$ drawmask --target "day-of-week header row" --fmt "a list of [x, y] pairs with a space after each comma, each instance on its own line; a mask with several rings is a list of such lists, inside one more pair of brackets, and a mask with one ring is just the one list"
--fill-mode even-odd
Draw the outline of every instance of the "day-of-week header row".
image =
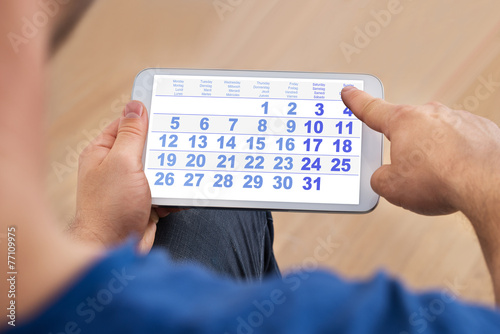
[[181, 96], [204, 97], [252, 98], [274, 98], [297, 99], [314, 99], [335, 100], [339, 100], [341, 90], [346, 86], [355, 86], [359, 89], [363, 89], [363, 82], [359, 80], [342, 81], [338, 80], [322, 80], [300, 79], [295, 80], [276, 78], [262, 79], [242, 78], [205, 77], [181, 76], [164, 76], [155, 76], [155, 87], [154, 94], [158, 96]]

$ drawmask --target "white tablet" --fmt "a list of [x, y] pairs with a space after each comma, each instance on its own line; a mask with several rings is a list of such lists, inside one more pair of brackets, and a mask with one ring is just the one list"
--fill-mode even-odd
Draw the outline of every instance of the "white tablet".
[[370, 129], [355, 117], [343, 103], [340, 94], [343, 87], [352, 85], [377, 97], [383, 98], [383, 86], [375, 76], [355, 74], [166, 69], [147, 69], [137, 75], [134, 85], [132, 98], [143, 102], [149, 111], [149, 129], [143, 156], [144, 170], [150, 185], [153, 204], [162, 206], [238, 208], [328, 212], [367, 212], [375, 207], [380, 197], [370, 188], [370, 179], [374, 171], [382, 165], [382, 135]]

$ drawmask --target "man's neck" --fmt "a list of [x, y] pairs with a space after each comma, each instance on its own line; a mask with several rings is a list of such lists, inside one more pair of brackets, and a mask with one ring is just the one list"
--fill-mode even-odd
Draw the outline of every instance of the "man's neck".
[[[99, 250], [67, 240], [56, 224], [44, 197], [44, 167], [43, 154], [45, 150], [44, 135], [44, 89], [47, 36], [47, 31], [41, 28], [38, 32], [18, 49], [13, 48], [11, 41], [6, 38], [0, 39], [0, 153], [0, 231], [4, 260], [0, 261], [0, 270], [4, 273], [15, 272], [15, 297], [9, 298], [7, 292], [11, 286], [7, 280], [1, 280], [1, 305], [8, 307], [13, 299], [16, 306], [16, 320], [22, 322], [41, 310], [55, 294], [69, 284], [83, 269], [97, 259], [101, 254]], [[38, 9], [38, 1], [4, 1], [0, 15], [0, 36], [6, 36], [12, 32], [22, 34], [23, 17], [32, 18]], [[9, 236], [11, 236], [12, 263], [8, 263], [5, 255]], [[0, 328], [7, 325], [2, 321]]]

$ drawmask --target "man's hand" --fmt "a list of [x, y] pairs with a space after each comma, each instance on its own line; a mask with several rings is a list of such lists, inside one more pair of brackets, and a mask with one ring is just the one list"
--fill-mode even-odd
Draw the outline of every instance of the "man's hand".
[[438, 103], [431, 103], [421, 106], [393, 105], [354, 88], [345, 88], [341, 94], [345, 103], [357, 117], [373, 129], [383, 133], [391, 142], [391, 164], [383, 166], [372, 176], [372, 188], [378, 193], [392, 203], [420, 214], [433, 215], [446, 214], [461, 210], [467, 214], [474, 206], [484, 203], [486, 197], [499, 192], [500, 158], [500, 131], [497, 125], [488, 120], [464, 111], [456, 111]]
[[384, 133], [391, 142], [391, 164], [383, 166], [374, 173], [371, 182], [373, 189], [392, 203], [420, 214], [434, 215], [451, 213], [460, 210], [471, 220], [477, 234], [493, 280], [497, 302], [500, 303], [500, 129], [491, 121], [464, 111], [452, 110], [438, 103], [432, 103], [422, 106], [393, 105], [354, 88], [345, 88], [341, 94], [345, 103], [357, 117], [374, 130]]
[[[133, 100], [126, 107], [122, 117], [111, 124], [81, 153], [79, 164], [76, 219], [70, 230], [73, 235], [83, 240], [100, 242], [104, 247], [115, 245], [132, 235], [141, 238], [138, 249], [142, 252], [147, 252], [151, 249], [154, 239], [158, 217], [156, 210], [151, 208], [151, 194], [147, 180], [143, 171], [142, 158], [143, 149], [147, 134], [148, 122], [146, 109], [142, 103]], [[160, 214], [165, 217], [166, 212], [162, 210]]]

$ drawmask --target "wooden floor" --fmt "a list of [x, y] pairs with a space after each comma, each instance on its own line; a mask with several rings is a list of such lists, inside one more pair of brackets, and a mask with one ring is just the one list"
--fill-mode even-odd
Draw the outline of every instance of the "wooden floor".
[[[446, 0], [420, 1], [401, 0], [398, 7], [393, 0], [307, 0], [242, 0], [238, 6], [227, 5], [228, 0], [179, 0], [145, 1], [108, 0], [97, 2], [68, 42], [52, 60], [48, 127], [50, 139], [48, 169], [49, 195], [59, 215], [66, 221], [70, 220], [75, 208], [76, 165], [77, 154], [105, 123], [117, 116], [129, 98], [135, 74], [144, 68], [159, 67], [243, 69], [370, 73], [378, 76], [385, 85], [387, 99], [396, 103], [419, 104], [435, 100], [488, 117], [500, 124], [500, 86], [486, 82], [500, 82], [500, 2], [495, 0], [455, 1]], [[412, 289], [445, 288], [465, 300], [491, 304], [493, 300], [491, 284], [477, 241], [467, 220], [460, 214], [437, 218], [421, 217], [393, 206], [382, 200], [375, 212], [365, 215], [341, 215], [286, 213], [275, 213], [275, 250], [282, 269], [323, 266], [350, 278], [367, 278], [381, 269], [401, 279]], [[215, 5], [226, 3], [225, 12], [217, 12]], [[330, 245], [327, 253], [316, 250], [324, 244]], [[388, 162], [388, 144], [384, 160]]]

